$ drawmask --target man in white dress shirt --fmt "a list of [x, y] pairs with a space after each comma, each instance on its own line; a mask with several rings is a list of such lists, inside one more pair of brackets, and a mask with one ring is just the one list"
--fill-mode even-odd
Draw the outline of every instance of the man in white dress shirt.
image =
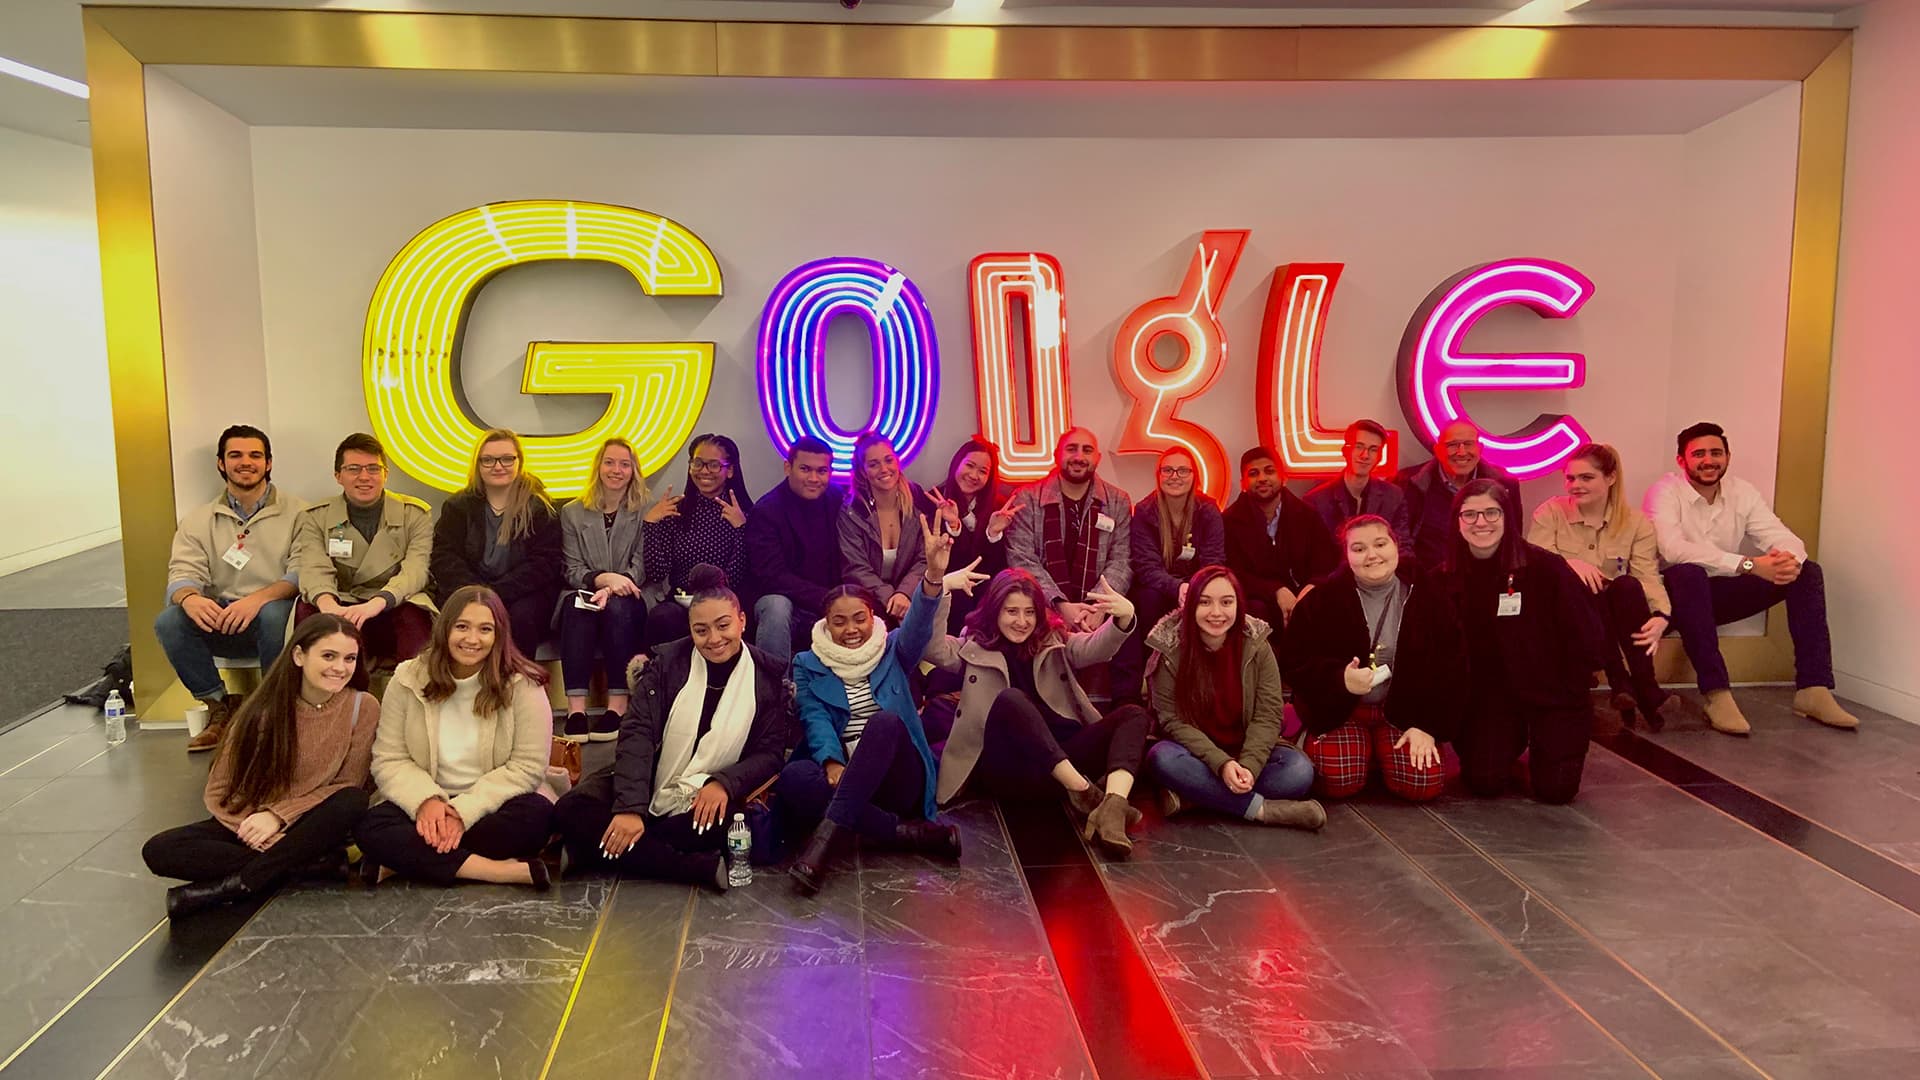
[[1784, 600], [1795, 654], [1796, 682], [1795, 713], [1836, 728], [1853, 729], [1859, 722], [1834, 699], [1831, 653], [1822, 573], [1801, 540], [1779, 520], [1753, 485], [1729, 474], [1730, 452], [1723, 428], [1701, 421], [1678, 433], [1678, 473], [1666, 473], [1648, 490], [1642, 507], [1654, 525], [1677, 630], [1698, 677], [1711, 726], [1726, 734], [1746, 736], [1751, 728], [1731, 695], [1729, 676], [1718, 646], [1718, 626], [1759, 614]]

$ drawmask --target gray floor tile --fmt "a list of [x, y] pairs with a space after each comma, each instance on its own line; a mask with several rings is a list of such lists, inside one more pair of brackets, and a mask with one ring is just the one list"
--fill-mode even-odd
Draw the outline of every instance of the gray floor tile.
[[912, 949], [978, 951], [1028, 955], [1044, 951], [1047, 946], [1041, 923], [1018, 870], [979, 870], [863, 871], [860, 876], [861, 902], [865, 941], [869, 950], [879, 947], [889, 951]]
[[621, 881], [612, 892], [605, 921], [589, 967], [589, 974], [630, 975], [651, 972], [670, 972], [677, 966], [682, 928], [687, 919], [694, 891], [690, 887], [651, 882]]
[[115, 541], [0, 577], [0, 609], [11, 610], [114, 607], [125, 607], [126, 601], [122, 544]]
[[1493, 799], [1448, 799], [1434, 805], [1434, 810], [1453, 828], [1479, 848], [1496, 855], [1528, 853], [1576, 853], [1599, 856], [1619, 847], [1620, 842], [1573, 806], [1549, 806], [1516, 797]]
[[1781, 934], [1837, 933], [1848, 934], [1871, 930], [1920, 930], [1920, 917], [1789, 848], [1770, 842], [1740, 850], [1713, 852], [1654, 852], [1648, 857], [1684, 875], [1690, 885], [1728, 907]]
[[1757, 1054], [1756, 1062], [1777, 1080], [1830, 1080], [1843, 1077], [1847, 1080], [1907, 1080], [1920, 1075], [1920, 1049], [1878, 1049], [1839, 1052], [1821, 1055]]
[[1023, 958], [991, 953], [916, 956], [868, 965], [867, 992], [873, 1075], [877, 1078], [954, 1078], [958, 1080], [999, 1080], [1003, 1078], [1090, 1078], [1095, 1074], [1050, 961], [1039, 955]]
[[272, 991], [370, 991], [388, 982], [405, 950], [419, 938], [324, 936], [285, 936], [281, 937], [253, 937], [232, 942], [214, 958], [190, 993], [225, 997]]
[[292, 936], [409, 937], [424, 934], [435, 915], [435, 906], [447, 890], [415, 885], [395, 878], [374, 888], [348, 887], [321, 884], [292, 886], [281, 890], [237, 935], [237, 940], [262, 937]]
[[[1491, 926], [1493, 931], [1516, 945], [1577, 941], [1579, 932], [1533, 888], [1516, 879], [1501, 866], [1478, 855], [1421, 856], [1418, 863], [1477, 917]], [[1423, 931], [1421, 919], [1406, 922], [1407, 940], [1420, 941], [1435, 940]], [[1443, 917], [1454, 921], [1451, 911]]]
[[861, 964], [806, 967], [782, 966], [749, 969], [691, 968], [680, 973], [667, 1025], [658, 1076], [668, 1078], [761, 1080], [774, 1076], [856, 1078], [870, 1076], [872, 1058], [868, 1034], [866, 976]]
[[580, 988], [555, 1054], [549, 1080], [600, 1080], [607, 1077], [646, 1076], [650, 1067], [666, 1006], [672, 970], [670, 964], [649, 972], [602, 973], [597, 952]]
[[689, 969], [704, 968], [737, 969], [783, 966], [813, 966], [857, 963], [861, 959], [863, 934], [861, 875], [848, 864], [829, 878], [821, 892], [812, 898], [797, 895], [789, 877], [769, 869], [756, 870], [753, 884], [718, 895], [704, 891], [696, 898], [682, 966]]
[[[1920, 956], [1920, 926], [1866, 933], [1820, 932], [1809, 926], [1806, 933], [1783, 935], [1788, 945], [1844, 982], [1863, 989], [1886, 1008], [1920, 1018], [1920, 977], [1916, 977], [1915, 965]], [[1915, 1036], [1914, 1045], [1920, 1045], [1920, 1036]]]
[[1685, 852], [1710, 852], [1732, 848], [1774, 844], [1762, 833], [1676, 788], [1666, 786], [1647, 788], [1609, 788], [1584, 793], [1573, 808], [1636, 851], [1667, 850]]
[[1381, 832], [1394, 848], [1411, 856], [1472, 854], [1472, 849], [1467, 840], [1451, 827], [1442, 815], [1429, 811], [1426, 806], [1397, 801], [1378, 800], [1362, 804], [1350, 804], [1351, 810]]
[[1224, 818], [1201, 811], [1190, 811], [1168, 820], [1152, 809], [1133, 833], [1134, 847], [1129, 859], [1130, 863], [1205, 861], [1226, 859], [1239, 860], [1246, 858], [1239, 834], [1249, 830], [1265, 830], [1264, 826]]
[[1688, 1014], [1641, 978], [1623, 960], [1584, 940], [1523, 947], [1522, 954], [1567, 996], [1643, 1060], [1738, 1061], [1732, 1049], [1715, 1038], [1702, 1021]]
[[1282, 890], [1268, 880], [1251, 861], [1105, 866], [1103, 872], [1118, 913], [1151, 957], [1160, 950], [1184, 946], [1245, 950], [1284, 942], [1311, 941], [1312, 937], [1282, 899]]
[[571, 983], [541, 983], [473, 985], [391, 985], [368, 997], [359, 995], [360, 1015], [340, 1040], [339, 1051], [327, 1068], [327, 1075], [367, 1077], [384, 1076], [468, 1078], [473, 1076], [530, 1077], [538, 1074], [557, 1032]]
[[1235, 830], [1232, 835], [1242, 850], [1264, 864], [1309, 861], [1336, 861], [1361, 855], [1389, 853], [1392, 849], [1353, 807], [1338, 803], [1327, 803], [1328, 822], [1323, 829], [1311, 832], [1297, 829], [1273, 828], [1248, 828]]
[[10, 904], [33, 891], [109, 834], [103, 831], [87, 832], [58, 832], [0, 835], [0, 905]]
[[48, 782], [46, 778], [12, 777], [0, 778], [0, 811], [12, 806]]
[[1607, 941], [1645, 937], [1746, 937], [1759, 931], [1759, 925], [1743, 913], [1725, 907], [1683, 881], [1680, 875], [1642, 856], [1615, 852], [1606, 857], [1537, 854], [1505, 856], [1502, 861], [1513, 873], [1590, 932]]
[[1912, 870], [1920, 871], [1920, 840], [1894, 843], [1878, 843], [1870, 845], [1872, 849], [1892, 860]]
[[0, 970], [6, 973], [5, 1000], [71, 995], [83, 988], [160, 922], [163, 914], [151, 907], [111, 903], [50, 903], [22, 901], [0, 909]]
[[74, 768], [99, 756], [108, 749], [103, 734], [85, 731], [63, 735], [46, 745], [16, 748], [10, 757], [0, 763], [0, 776], [7, 780], [50, 779], [67, 776]]

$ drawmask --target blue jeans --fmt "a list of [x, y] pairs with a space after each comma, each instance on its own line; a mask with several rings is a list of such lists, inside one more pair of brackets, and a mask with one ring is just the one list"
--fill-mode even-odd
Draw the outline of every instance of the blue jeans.
[[625, 695], [628, 691], [626, 671], [628, 663], [639, 650], [647, 609], [643, 599], [610, 594], [603, 611], [595, 612], [575, 607], [570, 595], [564, 597], [561, 618], [561, 659], [564, 690], [569, 695], [587, 695], [591, 683], [596, 655], [605, 674], [607, 693]]
[[794, 645], [796, 637], [802, 632], [810, 634], [813, 623], [819, 618], [817, 614], [797, 606], [790, 597], [780, 594], [769, 594], [761, 597], [754, 603], [751, 627], [754, 645], [784, 665], [790, 662], [795, 650]]
[[1730, 688], [1730, 677], [1719, 648], [1718, 626], [1751, 617], [1784, 602], [1795, 656], [1796, 688], [1834, 687], [1823, 575], [1817, 562], [1806, 561], [1794, 582], [1778, 586], [1754, 576], [1709, 576], [1701, 566], [1686, 564], [1671, 566], [1662, 571], [1672, 605], [1672, 626], [1679, 634], [1697, 676], [1697, 687], [1704, 693]]
[[1252, 792], [1244, 794], [1233, 794], [1220, 777], [1184, 747], [1171, 739], [1162, 739], [1149, 748], [1146, 758], [1147, 769], [1163, 786], [1172, 791], [1184, 802], [1226, 815], [1255, 820], [1266, 799], [1295, 800], [1305, 798], [1312, 787], [1313, 767], [1307, 755], [1284, 744], [1277, 744], [1256, 776]]
[[263, 675], [282, 651], [295, 602], [291, 597], [270, 602], [261, 607], [251, 625], [239, 634], [210, 633], [199, 628], [180, 605], [168, 604], [155, 620], [155, 634], [177, 676], [195, 699], [211, 701], [224, 697], [225, 688], [214, 662], [215, 656], [230, 659], [257, 658]]

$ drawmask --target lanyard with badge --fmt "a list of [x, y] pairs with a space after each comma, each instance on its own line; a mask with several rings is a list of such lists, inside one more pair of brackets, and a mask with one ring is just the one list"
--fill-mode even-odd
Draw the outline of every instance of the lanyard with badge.
[[327, 553], [329, 558], [338, 559], [352, 558], [353, 553], [353, 543], [350, 536], [346, 534], [347, 525], [343, 523], [335, 526], [327, 541]]
[[245, 540], [250, 534], [251, 526], [247, 525], [240, 531], [231, 545], [221, 556], [222, 560], [237, 570], [244, 570], [253, 555], [244, 549]]
[[1369, 645], [1369, 659], [1371, 687], [1376, 688], [1393, 676], [1390, 666], [1378, 662], [1378, 650], [1381, 639], [1392, 615], [1396, 601], [1410, 601], [1412, 586], [1408, 585], [1403, 599], [1402, 590], [1396, 587], [1383, 609]]
[[1522, 606], [1522, 598], [1520, 593], [1514, 590], [1514, 574], [1508, 574], [1506, 590], [1499, 596], [1496, 615], [1500, 617], [1518, 616], [1521, 612]]

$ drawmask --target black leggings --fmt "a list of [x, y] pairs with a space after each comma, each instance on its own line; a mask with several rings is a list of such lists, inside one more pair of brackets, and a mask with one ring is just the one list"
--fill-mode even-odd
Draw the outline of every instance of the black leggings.
[[142, 852], [147, 867], [156, 875], [192, 881], [217, 881], [237, 873], [250, 892], [266, 893], [321, 859], [342, 857], [355, 827], [367, 810], [369, 794], [361, 789], [339, 790], [297, 818], [274, 844], [264, 851], [255, 851], [240, 840], [235, 832], [213, 818], [164, 831], [147, 840]]
[[624, 877], [653, 879], [691, 884], [711, 884], [717, 879], [729, 818], [724, 818], [703, 832], [695, 832], [692, 811], [664, 816], [642, 813], [644, 830], [631, 849], [611, 861], [600, 852], [600, 842], [611, 821], [612, 778], [609, 770], [587, 777], [555, 806], [555, 821], [568, 850], [571, 868], [611, 867]]
[[1093, 724], [1052, 723], [1025, 692], [1010, 688], [999, 692], [985, 720], [982, 751], [973, 773], [994, 796], [1010, 799], [1036, 799], [1058, 794], [1059, 786], [1050, 773], [1060, 761], [1070, 761], [1094, 782], [1107, 772], [1122, 771], [1139, 774], [1151, 725], [1151, 716], [1141, 705], [1123, 705]]
[[1513, 764], [1523, 751], [1527, 753], [1532, 794], [1538, 802], [1556, 804], [1571, 802], [1579, 790], [1593, 717], [1591, 703], [1559, 708], [1547, 708], [1504, 701], [1476, 700], [1453, 742], [1461, 764], [1462, 781], [1476, 796], [1491, 797], [1504, 793]]
[[1652, 615], [1641, 583], [1628, 574], [1611, 580], [1600, 594], [1592, 594], [1592, 599], [1606, 629], [1611, 647], [1607, 651], [1606, 673], [1610, 689], [1616, 693], [1629, 692], [1642, 713], [1652, 715], [1666, 700], [1669, 695], [1658, 686], [1652, 659], [1643, 647], [1635, 644], [1632, 638]]
[[415, 820], [394, 803], [384, 803], [366, 812], [355, 834], [365, 856], [403, 876], [435, 884], [455, 884], [459, 868], [472, 856], [501, 860], [537, 858], [551, 836], [553, 804], [538, 791], [515, 796], [464, 830], [460, 843], [448, 853], [436, 852], [418, 833]]
[[881, 711], [870, 717], [837, 786], [828, 784], [823, 766], [805, 757], [796, 757], [785, 766], [775, 789], [782, 818], [797, 829], [811, 829], [823, 816], [874, 841], [891, 842], [901, 818], [923, 819], [927, 769], [909, 735], [907, 727], [893, 712]]

